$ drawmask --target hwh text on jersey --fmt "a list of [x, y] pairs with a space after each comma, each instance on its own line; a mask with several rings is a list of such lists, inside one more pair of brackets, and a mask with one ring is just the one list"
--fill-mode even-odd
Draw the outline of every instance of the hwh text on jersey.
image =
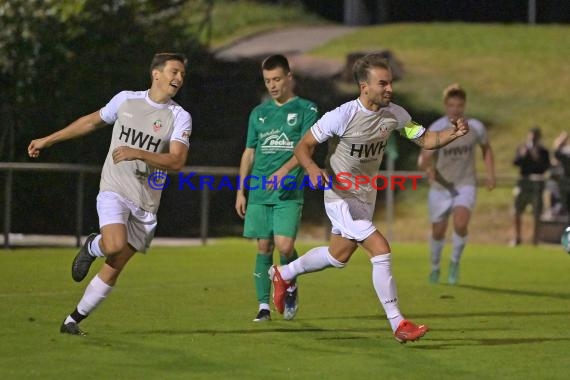
[[459, 156], [470, 152], [471, 147], [466, 145], [463, 146], [447, 148], [444, 148], [443, 151], [444, 156]]
[[[121, 131], [119, 136], [119, 140], [121, 140], [133, 146], [137, 146], [141, 149], [154, 152], [156, 153], [161, 142], [161, 138], [155, 141], [153, 136], [146, 134], [141, 131], [137, 131], [130, 127], [125, 130], [125, 126], [121, 125]], [[154, 148], [151, 150], [151, 145]]]
[[360, 158], [364, 155], [365, 159], [366, 158], [380, 154], [387, 144], [387, 140], [383, 140], [375, 143], [367, 144], [352, 144], [351, 147], [350, 156], [354, 156], [358, 155], [358, 158]]

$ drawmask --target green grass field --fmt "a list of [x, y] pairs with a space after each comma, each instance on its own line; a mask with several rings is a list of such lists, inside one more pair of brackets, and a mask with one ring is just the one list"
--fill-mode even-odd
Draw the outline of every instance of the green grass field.
[[[555, 246], [508, 248], [496, 246], [470, 245], [465, 252], [460, 286], [427, 285], [428, 262], [424, 244], [399, 244], [394, 246], [393, 268], [398, 284], [401, 310], [412, 320], [428, 324], [433, 330], [420, 342], [400, 345], [392, 337], [371, 285], [370, 265], [363, 252], [357, 252], [345, 270], [329, 270], [302, 277], [300, 281], [300, 309], [296, 321], [283, 321], [276, 313], [272, 322], [257, 325], [251, 321], [256, 311], [251, 272], [255, 248], [253, 243], [243, 240], [221, 240], [207, 247], [155, 248], [146, 256], [137, 256], [129, 265], [114, 292], [81, 326], [90, 334], [86, 337], [63, 336], [58, 331], [62, 318], [76, 305], [86, 283], [76, 284], [70, 279], [69, 268], [75, 249], [22, 249], [0, 252], [0, 264], [2, 268], [0, 328], [0, 379], [366, 379], [371, 378], [394, 379], [475, 379], [568, 378], [570, 337], [567, 325], [570, 315], [570, 294], [568, 286], [570, 256]], [[299, 247], [303, 252], [311, 246], [302, 243]]]

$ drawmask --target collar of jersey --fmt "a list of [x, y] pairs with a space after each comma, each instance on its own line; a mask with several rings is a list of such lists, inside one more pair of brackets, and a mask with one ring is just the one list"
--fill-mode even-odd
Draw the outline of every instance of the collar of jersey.
[[279, 108], [283, 107], [289, 104], [298, 99], [298, 96], [293, 96], [293, 97], [289, 99], [286, 103], [279, 105], [276, 103], [275, 99], [271, 99], [272, 104], [276, 107]]
[[166, 108], [170, 105], [171, 101], [170, 99], [167, 103], [157, 103], [150, 99], [149, 95], [149, 91], [148, 89], [145, 93], [145, 99], [149, 105], [150, 105], [155, 108]]
[[358, 106], [362, 112], [372, 115], [376, 115], [380, 114], [383, 110], [384, 108], [388, 108], [386, 107], [382, 107], [377, 111], [372, 111], [366, 108], [361, 102], [359, 98], [357, 98], [356, 101]]

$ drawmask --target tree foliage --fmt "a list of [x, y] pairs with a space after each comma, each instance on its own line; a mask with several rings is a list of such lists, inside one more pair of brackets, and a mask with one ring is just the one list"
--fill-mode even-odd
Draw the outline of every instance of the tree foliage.
[[[62, 127], [77, 117], [100, 108], [117, 92], [124, 89], [138, 90], [147, 88], [149, 80], [147, 73], [152, 55], [158, 51], [181, 51], [191, 57], [201, 52], [197, 38], [185, 28], [185, 20], [178, 16], [186, 0], [0, 0], [0, 81], [2, 88], [0, 99], [2, 120], [9, 120], [15, 131], [16, 153], [14, 159], [24, 159], [25, 147], [30, 138], [46, 134]], [[75, 152], [66, 151], [50, 157], [57, 160], [78, 161], [90, 161], [82, 154], [81, 144], [77, 145]], [[4, 149], [0, 149], [0, 159], [7, 159]], [[7, 139], [0, 134], [0, 147]]]

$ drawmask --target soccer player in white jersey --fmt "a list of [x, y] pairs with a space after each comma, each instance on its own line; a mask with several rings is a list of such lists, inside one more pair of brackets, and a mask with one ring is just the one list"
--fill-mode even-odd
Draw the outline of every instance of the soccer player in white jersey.
[[[461, 118], [450, 128], [444, 131], [432, 132], [413, 122], [405, 109], [391, 102], [392, 96], [392, 73], [386, 61], [379, 54], [371, 54], [361, 58], [354, 64], [353, 73], [360, 90], [358, 99], [350, 101], [327, 113], [307, 132], [294, 151], [299, 163], [305, 168], [312, 184], [316, 186], [325, 178], [333, 178], [332, 186], [327, 185], [324, 194], [325, 209], [332, 224], [330, 245], [314, 248], [290, 264], [279, 267], [273, 266], [269, 271], [274, 284], [274, 302], [277, 309], [282, 309], [288, 283], [301, 274], [318, 271], [330, 267], [343, 268], [360, 244], [366, 251], [371, 261], [373, 286], [390, 323], [395, 339], [402, 343], [419, 339], [428, 331], [427, 326], [415, 324], [405, 319], [399, 310], [396, 286], [391, 271], [391, 249], [386, 239], [374, 226], [372, 222], [376, 198], [376, 188], [369, 182], [363, 184], [366, 178], [370, 179], [378, 174], [383, 152], [391, 132], [396, 131], [425, 149], [436, 149], [468, 133], [468, 126]], [[330, 167], [325, 170], [318, 167], [311, 157], [316, 145], [324, 142], [333, 136], [339, 136], [339, 144], [330, 159]], [[343, 172], [342, 190], [334, 179]], [[347, 179], [351, 181], [350, 188], [346, 184]]]
[[161, 195], [160, 179], [164, 180], [168, 170], [180, 170], [186, 162], [191, 130], [191, 116], [182, 107], [172, 100], [184, 82], [186, 59], [183, 55], [174, 53], [159, 53], [154, 56], [150, 66], [151, 85], [148, 91], [123, 91], [114, 96], [109, 103], [99, 110], [78, 119], [63, 129], [43, 138], [33, 140], [28, 147], [29, 157], [39, 157], [40, 151], [62, 141], [80, 137], [110, 124], [114, 124], [110, 147], [103, 168], [97, 202], [100, 230], [100, 234], [93, 234], [89, 236], [72, 263], [72, 278], [78, 282], [84, 280], [95, 257], [104, 257], [105, 261], [98, 273], [90, 282], [76, 308], [62, 323], [60, 332], [74, 335], [84, 335], [79, 325], [111, 292], [121, 272], [131, 257], [137, 252], [146, 252], [154, 235], [157, 223], [156, 217]]
[[[430, 283], [438, 283], [440, 274], [440, 263], [449, 217], [453, 217], [452, 251], [448, 274], [448, 283], [453, 285], [457, 283], [459, 275], [459, 262], [467, 241], [468, 227], [471, 214], [476, 201], [476, 179], [475, 162], [476, 146], [480, 145], [486, 169], [486, 187], [491, 191], [495, 186], [495, 176], [493, 152], [484, 126], [478, 119], [468, 119], [469, 131], [462, 139], [454, 141], [439, 150], [423, 150], [419, 155], [418, 164], [421, 169], [426, 170], [430, 183], [430, 189], [428, 197], [429, 214], [432, 225], [432, 233], [430, 241], [431, 264]], [[446, 115], [435, 121], [427, 130], [434, 131], [441, 131], [450, 127], [455, 120], [463, 118], [466, 105], [466, 91], [456, 84], [452, 84], [445, 89], [443, 98]]]

